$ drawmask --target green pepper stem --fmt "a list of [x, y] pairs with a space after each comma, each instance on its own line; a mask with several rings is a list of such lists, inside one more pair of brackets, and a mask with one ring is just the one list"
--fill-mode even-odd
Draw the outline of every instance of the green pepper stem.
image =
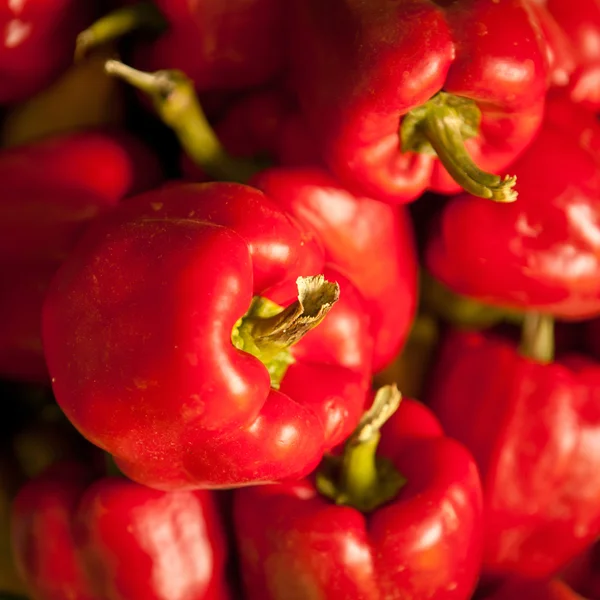
[[461, 131], [461, 122], [460, 115], [453, 107], [441, 104], [432, 107], [423, 122], [423, 133], [435, 151], [440, 161], [454, 180], [464, 189], [473, 195], [503, 203], [510, 203], [517, 199], [517, 192], [513, 189], [516, 183], [516, 176], [507, 176], [503, 178], [497, 175], [491, 174], [479, 169], [467, 151]]
[[170, 127], [176, 134], [182, 147], [189, 157], [211, 177], [217, 180], [244, 183], [265, 166], [252, 160], [238, 159], [230, 156], [221, 143], [208, 121], [197, 98], [193, 83], [184, 73], [174, 70], [167, 70], [148, 73], [135, 69], [115, 60], [108, 60], [105, 65], [105, 69], [108, 74], [119, 78], [147, 94], [151, 99], [157, 112], [164, 123]]
[[553, 361], [555, 349], [554, 346], [554, 321], [552, 316], [535, 312], [530, 312], [525, 315], [522, 328], [522, 334], [520, 351], [523, 356], [540, 363], [549, 363]]
[[101, 45], [117, 40], [130, 33], [137, 31], [148, 31], [154, 33], [160, 33], [166, 29], [168, 25], [164, 17], [152, 2], [140, 2], [135, 4], [123, 6], [100, 18], [89, 27], [79, 34], [76, 41], [75, 56], [76, 61], [83, 59], [91, 50]]
[[267, 299], [260, 297], [255, 298], [247, 314], [238, 321], [232, 330], [232, 342], [235, 347], [256, 356], [266, 366], [271, 378], [271, 387], [277, 389], [288, 367], [294, 361], [288, 349], [322, 321], [337, 301], [340, 293], [339, 283], [326, 281], [323, 275], [307, 277], [301, 277], [297, 279], [298, 296], [296, 301], [284, 309]]
[[379, 388], [371, 408], [366, 412], [355, 431], [347, 440], [342, 457], [329, 457], [317, 472], [316, 486], [322, 494], [332, 499], [338, 504], [349, 505], [364, 512], [369, 512], [395, 497], [406, 481], [389, 460], [377, 456], [377, 448], [381, 437], [380, 430], [383, 425], [398, 408], [401, 401], [401, 395], [396, 386], [392, 385]]

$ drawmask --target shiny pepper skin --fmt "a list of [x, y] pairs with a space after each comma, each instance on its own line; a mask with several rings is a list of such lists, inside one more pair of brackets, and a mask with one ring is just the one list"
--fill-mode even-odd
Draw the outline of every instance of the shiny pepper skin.
[[195, 600], [224, 600], [230, 597], [226, 587], [224, 570], [226, 547], [215, 499], [209, 491], [164, 493], [141, 486], [123, 478], [109, 477], [95, 480], [79, 465], [64, 462], [25, 484], [17, 496], [12, 509], [12, 540], [18, 568], [31, 594], [37, 600]]
[[442, 345], [438, 363], [433, 370], [428, 401], [438, 416], [447, 433], [463, 443], [473, 453], [483, 479], [486, 536], [483, 569], [490, 576], [522, 576], [528, 578], [540, 578], [552, 575], [585, 549], [600, 533], [600, 458], [596, 450], [600, 442], [600, 406], [598, 400], [600, 385], [600, 364], [578, 355], [566, 355], [553, 363], [541, 364], [522, 357], [514, 343], [489, 333], [454, 330], [450, 333]]
[[[364, 301], [344, 276], [325, 268], [322, 251], [313, 233], [302, 229], [260, 191], [240, 184], [215, 183], [174, 185], [129, 200], [91, 228], [58, 274], [46, 298], [43, 316], [44, 347], [56, 399], [70, 420], [88, 440], [113, 454], [120, 468], [135, 481], [161, 489], [224, 487], [303, 476], [317, 465], [324, 451], [341, 442], [357, 424], [363, 409], [371, 373], [372, 343]], [[279, 390], [272, 389], [265, 364], [231, 344], [234, 325], [246, 313], [254, 296], [265, 296], [284, 307], [296, 299], [295, 279], [321, 273], [340, 284], [340, 299], [321, 324], [290, 349], [294, 362], [287, 368]]]
[[600, 236], [600, 173], [596, 156], [583, 146], [579, 129], [568, 134], [550, 121], [544, 127], [534, 142], [511, 168], [516, 175], [519, 192], [518, 201], [510, 205], [499, 205], [468, 195], [455, 197], [445, 206], [430, 238], [426, 254], [426, 264], [434, 275], [454, 291], [494, 305], [523, 310], [537, 310], [568, 319], [581, 319], [600, 312], [600, 256], [597, 249]]
[[177, 69], [186, 73], [194, 82], [199, 91], [243, 88], [264, 83], [276, 75], [283, 67], [284, 30], [283, 25], [285, 3], [280, 0], [205, 0], [201, 2], [190, 0], [155, 0], [156, 5], [165, 17], [169, 25], [168, 30], [155, 40], [141, 47], [137, 55], [137, 65], [144, 70]]
[[406, 115], [424, 104], [440, 91], [473, 100], [481, 109], [481, 123], [477, 134], [466, 141], [468, 152], [480, 168], [495, 173], [507, 167], [532, 140], [542, 120], [547, 71], [541, 36], [522, 0], [462, 0], [454, 2], [363, 0], [331, 0], [324, 5], [321, 0], [294, 0], [289, 41], [292, 65], [291, 79], [310, 132], [331, 172], [354, 191], [396, 204], [414, 200], [428, 188], [443, 193], [455, 193], [461, 189], [433, 154], [401, 150], [398, 129]]
[[0, 0], [0, 30], [2, 34], [2, 43], [0, 43], [0, 104], [11, 104], [22, 101], [51, 84], [72, 62], [76, 35], [90, 23], [94, 16], [96, 2], [92, 0]]
[[250, 600], [308, 600], [331, 598], [351, 600], [383, 600], [389, 598], [409, 598], [417, 600], [469, 600], [479, 573], [481, 553], [481, 485], [473, 459], [462, 446], [444, 435], [438, 422], [428, 409], [415, 401], [404, 399], [396, 414], [382, 427], [381, 454], [391, 459], [407, 482], [397, 497], [368, 515], [348, 506], [337, 506], [319, 494], [310, 479], [294, 483], [240, 489], [234, 493], [234, 519], [246, 596]]

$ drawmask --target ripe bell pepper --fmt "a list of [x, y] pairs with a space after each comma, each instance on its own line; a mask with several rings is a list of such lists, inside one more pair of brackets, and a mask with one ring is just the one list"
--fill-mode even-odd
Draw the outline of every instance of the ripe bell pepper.
[[[346, 446], [343, 458], [331, 463], [331, 469], [323, 470], [315, 482], [310, 480], [236, 490], [234, 494], [234, 520], [246, 597], [250, 599], [288, 599], [339, 598], [369, 600], [388, 598], [427, 598], [433, 600], [467, 600], [473, 591], [479, 571], [481, 554], [481, 486], [474, 462], [464, 447], [444, 435], [438, 422], [426, 406], [404, 399], [399, 409], [378, 433], [383, 418], [375, 413], [368, 414]], [[398, 402], [380, 391], [377, 402]], [[376, 460], [375, 454], [378, 441], [381, 448]]]
[[422, 0], [387, 1], [331, 0], [324, 5], [320, 0], [293, 0], [289, 31], [292, 66], [291, 79], [306, 121], [326, 164], [341, 181], [364, 194], [391, 202], [406, 202], [416, 198], [427, 188], [444, 193], [454, 193], [463, 188], [473, 194], [505, 202], [515, 200], [514, 178], [490, 175], [504, 170], [531, 141], [541, 124], [546, 86], [546, 62], [540, 35], [521, 0], [463, 0], [439, 3]]
[[0, 0], [0, 28], [3, 32], [3, 43], [0, 47], [0, 105], [12, 104], [26, 99], [51, 84], [71, 63], [77, 34], [90, 23], [94, 16], [96, 2], [76, 0], [26, 0], [22, 1]]
[[148, 149], [128, 134], [116, 131], [87, 131], [52, 138], [39, 142], [0, 151], [0, 177], [4, 183], [0, 203], [0, 338], [0, 376], [25, 380], [45, 382], [49, 380], [41, 342], [40, 320], [44, 295], [51, 279], [87, 224], [102, 213], [111, 209], [125, 196], [147, 189], [159, 181], [161, 173], [157, 160]]
[[13, 546], [19, 570], [32, 596], [39, 600], [102, 600], [122, 598], [129, 600], [221, 600], [229, 597], [225, 580], [224, 569], [226, 548], [215, 499], [206, 491], [165, 493], [144, 487], [122, 478], [111, 477], [94, 480], [82, 466], [71, 463], [63, 463], [52, 468], [39, 477], [29, 482], [19, 491], [12, 510], [12, 532]]
[[[350, 279], [365, 299], [371, 316], [372, 333], [375, 339], [373, 368], [378, 371], [391, 361], [405, 341], [415, 308], [417, 267], [413, 240], [407, 213], [367, 197], [354, 195], [321, 168], [277, 168], [262, 170], [246, 158], [264, 149], [277, 156], [278, 124], [289, 122], [290, 111], [283, 98], [267, 94], [255, 95], [234, 114], [234, 122], [245, 122], [239, 115], [255, 115], [258, 119], [248, 119], [245, 131], [259, 122], [247, 146], [239, 146], [239, 128], [234, 127], [224, 131], [221, 137], [202, 116], [201, 107], [188, 80], [180, 73], [173, 71], [146, 74], [114, 61], [110, 61], [109, 71], [150, 94], [159, 113], [177, 133], [182, 144], [199, 166], [195, 170], [201, 179], [212, 176], [228, 180], [246, 181], [262, 190], [305, 226], [316, 233], [322, 241], [327, 261]], [[267, 120], [268, 106], [275, 107], [273, 121]], [[161, 86], [166, 86], [167, 94], [161, 93]]]
[[587, 547], [600, 533], [600, 457], [596, 451], [600, 442], [600, 411], [597, 400], [600, 383], [600, 364], [580, 355], [568, 354], [551, 361], [550, 333], [546, 319], [540, 319], [538, 328], [520, 350], [514, 342], [486, 332], [451, 331], [443, 343], [437, 364], [432, 373], [428, 400], [448, 434], [460, 441], [472, 452], [482, 475], [484, 492], [485, 540], [483, 571], [488, 576], [517, 576], [539, 578], [551, 576]]
[[353, 195], [325, 171], [317, 168], [273, 168], [261, 172], [252, 178], [250, 183], [260, 189], [305, 226], [315, 232], [322, 241], [327, 262], [346, 274], [365, 299], [371, 322], [371, 330], [374, 342], [373, 370], [378, 371], [390, 363], [406, 340], [416, 310], [417, 282], [417, 262], [410, 222], [407, 212], [401, 207], [392, 207], [370, 198]]
[[514, 309], [537, 310], [568, 319], [581, 319], [600, 312], [600, 256], [598, 252], [598, 240], [600, 236], [600, 172], [595, 156], [583, 147], [578, 131], [568, 134], [550, 122], [545, 124], [535, 141], [512, 167], [519, 180], [520, 200], [509, 207], [482, 202], [473, 196], [463, 195], [450, 200], [433, 229], [426, 253], [426, 264], [432, 274], [456, 292], [490, 304]]
[[[43, 341], [56, 399], [70, 420], [88, 440], [113, 454], [120, 469], [135, 481], [161, 489], [224, 487], [303, 476], [317, 464], [324, 451], [341, 442], [355, 426], [363, 407], [371, 373], [372, 343], [364, 301], [342, 275], [324, 268], [323, 254], [313, 233], [303, 229], [257, 189], [237, 184], [174, 185], [131, 199], [91, 227], [53, 281], [43, 310]], [[317, 329], [312, 331], [336, 301], [341, 287], [340, 299]], [[330, 283], [317, 276], [324, 273]]]

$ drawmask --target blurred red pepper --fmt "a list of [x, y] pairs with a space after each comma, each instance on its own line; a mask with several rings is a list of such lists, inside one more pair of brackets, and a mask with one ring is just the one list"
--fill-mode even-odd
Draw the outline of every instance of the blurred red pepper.
[[427, 266], [434, 275], [454, 291], [494, 305], [525, 310], [538, 310], [569, 319], [581, 319], [600, 312], [600, 176], [597, 158], [582, 146], [582, 137], [574, 122], [575, 132], [568, 134], [551, 122], [545, 124], [535, 141], [511, 168], [518, 178], [520, 194], [518, 202], [506, 207], [484, 202], [474, 196], [464, 195], [451, 199], [444, 208], [431, 236], [426, 257]]
[[0, 104], [10, 104], [24, 100], [48, 86], [71, 64], [77, 34], [94, 19], [97, 1], [65, 0], [0, 0], [0, 29], [3, 33], [0, 49]]
[[[44, 347], [57, 401], [70, 419], [86, 438], [114, 455], [120, 468], [135, 481], [163, 489], [231, 486], [303, 476], [317, 464], [324, 451], [341, 442], [355, 426], [363, 408], [371, 374], [372, 343], [364, 301], [342, 275], [324, 268], [323, 254], [313, 233], [302, 229], [260, 191], [240, 184], [173, 185], [132, 199], [89, 228], [84, 238], [59, 272], [46, 299], [43, 317]], [[338, 286], [342, 288], [339, 301], [317, 329], [310, 332], [337, 300]], [[338, 285], [318, 280], [320, 272]]]
[[118, 130], [90, 130], [50, 138], [36, 143], [0, 150], [0, 179], [4, 183], [0, 202], [0, 265], [5, 264], [13, 268], [18, 264], [55, 264], [66, 257], [83, 229], [89, 221], [113, 207], [126, 196], [144, 191], [158, 184], [161, 179], [161, 169], [157, 159], [145, 146], [129, 134]]
[[437, 365], [431, 373], [431, 387], [428, 399], [447, 433], [463, 443], [474, 455], [483, 478], [486, 539], [484, 555], [484, 573], [489, 576], [517, 576], [539, 578], [551, 576], [587, 547], [600, 533], [600, 457], [596, 449], [600, 446], [600, 405], [597, 398], [600, 385], [600, 364], [572, 353], [551, 362], [551, 337], [547, 319], [540, 319], [539, 327], [519, 349], [515, 343], [490, 333], [455, 330], [449, 333], [441, 348]]
[[19, 492], [12, 509], [12, 529], [13, 545], [19, 570], [31, 594], [38, 600], [105, 600], [109, 598], [126, 598], [130, 600], [218, 600], [228, 598], [224, 570], [226, 548], [215, 500], [209, 491], [167, 493], [149, 489], [122, 478], [103, 478], [95, 481], [80, 465], [64, 463], [51, 468], [41, 476], [27, 483]]
[[600, 110], [600, 4], [595, 0], [577, 0], [576, 8], [569, 0], [545, 0], [545, 7], [565, 33], [572, 46], [571, 50], [574, 56], [576, 64], [568, 83], [568, 89], [570, 97], [574, 102], [582, 104], [593, 110]]
[[393, 207], [367, 197], [354, 196], [325, 171], [317, 168], [273, 168], [261, 172], [249, 182], [260, 189], [305, 226], [316, 234], [323, 243], [326, 260], [348, 277], [365, 299], [371, 322], [371, 330], [374, 341], [373, 371], [379, 371], [393, 360], [407, 337], [416, 310], [417, 282], [417, 261], [409, 215], [402, 207]]
[[44, 141], [0, 151], [0, 177], [3, 182], [3, 192], [0, 201], [0, 277], [3, 283], [0, 287], [0, 375], [4, 377], [45, 382], [49, 380], [42, 349], [40, 326], [43, 299], [51, 279], [89, 222], [114, 207], [125, 196], [148, 189], [160, 181], [161, 169], [157, 160], [148, 149], [129, 134], [119, 131], [103, 131], [97, 130], [50, 138]]
[[501, 201], [515, 200], [514, 180], [489, 174], [504, 170], [528, 146], [541, 124], [546, 86], [546, 59], [541, 35], [522, 0], [466, 0], [438, 3], [421, 0], [399, 2], [343, 0], [332, 0], [325, 5], [319, 0], [295, 0], [289, 31], [293, 69], [292, 81], [311, 132], [329, 168], [341, 181], [372, 197], [393, 202], [406, 202], [417, 198], [426, 188], [445, 193], [456, 193], [461, 187], [473, 194]]
[[200, 2], [187, 0], [154, 0], [150, 2], [137, 2], [129, 0], [113, 12], [101, 18], [78, 37], [78, 54], [82, 55], [91, 48], [135, 30], [151, 30], [162, 32], [152, 41], [140, 43], [136, 49], [134, 63], [144, 70], [176, 69], [184, 72], [193, 80], [197, 90], [204, 91], [237, 89], [263, 84], [276, 76], [283, 69], [285, 56], [284, 3], [279, 0], [204, 0]]
[[[481, 554], [481, 487], [476, 467], [468, 452], [459, 444], [445, 436], [433, 414], [425, 406], [410, 400], [403, 400], [401, 406], [379, 433], [380, 422], [366, 421], [373, 427], [347, 444], [341, 464], [346, 466], [330, 473], [336, 504], [319, 494], [320, 475], [316, 485], [310, 480], [284, 484], [241, 489], [234, 492], [234, 518], [246, 595], [248, 599], [331, 598], [374, 600], [394, 597], [439, 600], [467, 600], [473, 591], [479, 573]], [[378, 441], [381, 452], [374, 458]]]

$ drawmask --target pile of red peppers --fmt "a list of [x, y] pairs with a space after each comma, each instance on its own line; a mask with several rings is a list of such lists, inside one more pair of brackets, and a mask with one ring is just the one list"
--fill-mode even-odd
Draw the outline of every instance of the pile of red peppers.
[[0, 600], [600, 600], [600, 0], [0, 0], [0, 278]]

